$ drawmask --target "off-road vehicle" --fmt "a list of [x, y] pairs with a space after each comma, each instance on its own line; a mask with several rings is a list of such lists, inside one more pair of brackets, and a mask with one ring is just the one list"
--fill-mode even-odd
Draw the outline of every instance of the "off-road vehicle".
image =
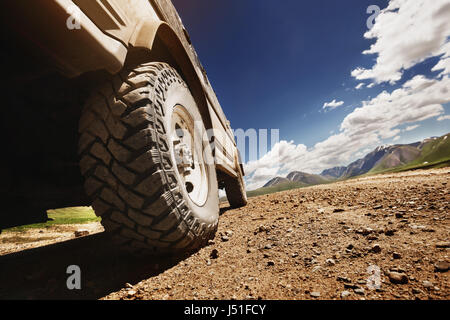
[[2, 130], [3, 144], [1, 189], [3, 197], [0, 229], [46, 219], [46, 209], [83, 205], [92, 206], [105, 228], [117, 242], [130, 248], [169, 251], [196, 248], [210, 238], [217, 228], [219, 213], [218, 189], [223, 187], [232, 207], [244, 206], [247, 202], [243, 178], [244, 173], [232, 131], [180, 18], [170, 0], [9, 0], [2, 2], [3, 43], [2, 60], [3, 82]]

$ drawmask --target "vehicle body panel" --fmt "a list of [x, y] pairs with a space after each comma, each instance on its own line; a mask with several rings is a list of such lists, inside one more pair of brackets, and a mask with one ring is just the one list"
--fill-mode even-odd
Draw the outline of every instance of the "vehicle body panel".
[[[222, 146], [234, 146], [228, 151], [233, 159], [236, 155], [234, 138], [231, 129], [207, 76], [190, 41], [189, 36], [170, 0], [33, 0], [17, 0], [10, 7], [13, 15], [21, 17], [17, 25], [25, 25], [21, 21], [26, 21], [25, 27], [22, 27], [22, 33], [46, 53], [64, 76], [76, 77], [88, 72], [99, 70], [105, 70], [112, 74], [119, 72], [125, 64], [128, 51], [134, 48], [145, 48], [152, 50], [153, 41], [158, 36], [166, 44], [180, 68], [182, 74], [196, 97], [207, 127], [217, 133]], [[217, 152], [218, 163], [225, 163], [236, 171], [236, 166], [224, 152]], [[79, 22], [79, 28], [69, 28], [69, 23], [73, 25]], [[34, 15], [37, 11], [43, 14]], [[200, 84], [201, 88], [194, 88]]]
[[[40, 112], [48, 112], [46, 123], [27, 121], [29, 128], [42, 133], [46, 147], [38, 149], [40, 160], [35, 165], [23, 170], [28, 157], [35, 157], [26, 148], [6, 162], [3, 166], [12, 168], [4, 192], [10, 197], [12, 206], [20, 205], [16, 199], [26, 199], [20, 202], [30, 204], [30, 208], [24, 205], [23, 211], [28, 212], [35, 208], [40, 210], [75, 205], [76, 199], [85, 199], [79, 205], [87, 205], [86, 197], [72, 190], [82, 190], [75, 145], [72, 141], [76, 139], [76, 130], [72, 129], [77, 125], [82, 104], [77, 103], [102, 74], [118, 74], [136, 52], [144, 51], [145, 56], [156, 61], [164, 57], [155, 53], [161, 44], [170, 57], [163, 61], [173, 65], [188, 84], [198, 106], [207, 130], [212, 128], [217, 172], [221, 175], [236, 177], [236, 173], [241, 167], [238, 160], [238, 152], [232, 131], [204, 69], [201, 64], [178, 14], [170, 0], [15, 0], [2, 3], [3, 23], [11, 33], [10, 39], [19, 38], [23, 42], [30, 45], [26, 52], [20, 47], [10, 46], [10, 58], [21, 54], [20, 60], [25, 58], [23, 70], [27, 73], [30, 65], [37, 65], [30, 56], [38, 52], [40, 57], [45, 57], [45, 63], [38, 64], [37, 73], [23, 75], [12, 63], [10, 71], [17, 72], [18, 83], [10, 82], [17, 88], [47, 72], [47, 67], [56, 70], [61, 77], [53, 79], [58, 83], [66, 80], [70, 103], [59, 101]], [[32, 186], [40, 185], [44, 178], [49, 197], [45, 198], [44, 192], [31, 194]], [[26, 136], [11, 140], [8, 150], [13, 153], [18, 144], [28, 143]], [[24, 108], [29, 115], [38, 115], [40, 111], [29, 103]], [[37, 172], [38, 163], [54, 163], [62, 164], [58, 167], [49, 165]], [[56, 126], [65, 132], [58, 137], [53, 134], [51, 128]], [[44, 95], [47, 104], [52, 95], [48, 83]], [[80, 96], [73, 89], [73, 84], [82, 88]], [[5, 119], [12, 113], [5, 108]], [[5, 225], [21, 225], [14, 221]], [[54, 181], [60, 181], [59, 185], [52, 186]], [[12, 128], [1, 128], [7, 132]], [[55, 150], [51, 154], [45, 150]], [[36, 172], [35, 176], [29, 175]]]

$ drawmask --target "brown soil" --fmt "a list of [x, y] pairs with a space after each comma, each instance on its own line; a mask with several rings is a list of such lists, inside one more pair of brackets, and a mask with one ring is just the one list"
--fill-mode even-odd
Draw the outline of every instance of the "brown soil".
[[55, 225], [44, 228], [35, 228], [27, 229], [23, 231], [5, 232], [0, 235], [0, 256], [3, 255], [48, 245], [55, 243], [69, 240], [75, 238], [75, 231], [80, 230], [87, 230], [91, 234], [102, 232], [105, 230], [100, 223], [91, 223], [87, 224], [63, 225]]
[[[2, 280], [0, 298], [24, 297], [29, 298], [178, 299], [423, 299], [450, 299], [450, 286], [448, 273], [450, 228], [449, 220], [450, 204], [449, 186], [450, 170], [447, 168], [362, 178], [331, 184], [284, 192], [250, 199], [247, 207], [232, 211], [224, 204], [218, 232], [214, 240], [206, 247], [186, 258], [134, 258], [121, 256], [109, 246], [102, 234], [56, 245], [0, 257], [0, 275], [8, 275], [8, 279]], [[65, 266], [78, 263], [83, 271], [83, 290], [70, 293], [65, 287]], [[34, 266], [30, 271], [23, 265]]]

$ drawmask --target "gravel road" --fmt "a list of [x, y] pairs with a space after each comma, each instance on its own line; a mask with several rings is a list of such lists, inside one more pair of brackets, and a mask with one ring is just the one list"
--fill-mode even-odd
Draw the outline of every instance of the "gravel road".
[[[423, 299], [449, 300], [450, 196], [449, 191], [450, 169], [446, 168], [355, 179], [343, 182], [289, 191], [250, 199], [248, 207], [232, 210], [223, 203], [219, 231], [208, 246], [187, 257], [133, 258], [117, 253], [102, 233], [60, 243], [14, 253], [3, 251], [0, 257], [0, 298], [57, 299], [124, 299], [128, 300], [151, 299]], [[83, 272], [82, 290], [75, 292], [67, 290], [65, 268], [71, 264], [79, 264]]]
[[221, 218], [219, 232], [210, 245], [163, 273], [108, 295], [104, 299], [450, 299], [449, 267], [450, 227], [449, 221], [450, 205], [449, 185], [450, 169], [438, 169], [363, 178], [252, 198], [246, 208], [225, 211]]

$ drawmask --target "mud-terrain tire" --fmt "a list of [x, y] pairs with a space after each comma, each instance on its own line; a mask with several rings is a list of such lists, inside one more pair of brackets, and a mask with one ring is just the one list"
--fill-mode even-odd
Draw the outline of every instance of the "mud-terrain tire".
[[95, 213], [99, 216], [104, 227], [120, 245], [138, 252], [142, 250], [163, 253], [179, 252], [198, 248], [208, 241], [217, 230], [219, 210], [218, 184], [210, 145], [202, 138], [191, 143], [191, 148], [203, 147], [204, 151], [203, 156], [195, 155], [204, 163], [195, 167], [204, 174], [207, 180], [202, 185], [202, 200], [194, 202], [178, 168], [178, 160], [170, 133], [174, 116], [180, 107], [191, 120], [202, 124], [194, 129], [202, 137], [205, 129], [202, 119], [194, 99], [186, 84], [174, 69], [165, 63], [146, 63], [123, 71], [105, 84], [89, 99], [83, 111], [79, 126], [80, 136], [79, 147], [81, 172], [85, 178], [85, 189], [92, 202]]
[[225, 190], [227, 198], [229, 203], [232, 208], [238, 208], [246, 206], [248, 201], [247, 196], [245, 189], [245, 185], [243, 177], [241, 170], [238, 170], [238, 178], [227, 178], [225, 181]]

